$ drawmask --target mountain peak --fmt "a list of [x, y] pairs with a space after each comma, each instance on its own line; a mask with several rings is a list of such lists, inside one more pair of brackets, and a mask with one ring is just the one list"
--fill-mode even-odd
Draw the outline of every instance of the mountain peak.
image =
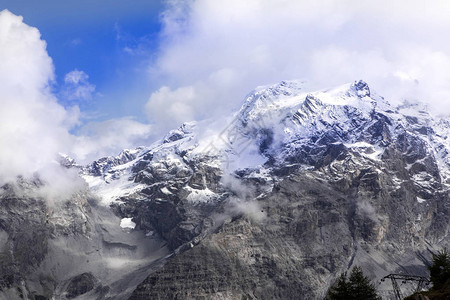
[[[149, 298], [175, 298], [185, 291], [192, 295], [205, 296], [204, 286], [210, 286], [210, 291], [228, 291], [230, 284], [218, 285], [217, 277], [234, 286], [229, 295], [239, 293], [238, 298], [246, 297], [258, 286], [277, 287], [277, 291], [263, 291], [268, 297], [320, 299], [337, 275], [357, 264], [372, 271], [377, 278], [406, 269], [427, 271], [415, 257], [429, 254], [429, 247], [449, 245], [448, 191], [450, 186], [450, 121], [435, 118], [413, 105], [405, 105], [395, 108], [369, 88], [367, 83], [360, 80], [327, 90], [309, 91], [302, 81], [285, 81], [273, 86], [259, 88], [249, 95], [236, 117], [216, 136], [206, 134], [205, 123], [185, 123], [148, 147], [122, 151], [117, 157], [105, 157], [81, 168], [67, 156], [61, 155], [62, 165], [78, 168], [90, 187], [91, 201], [79, 201], [55, 217], [43, 207], [26, 204], [27, 199], [6, 199], [7, 193], [0, 193], [4, 200], [3, 210], [17, 204], [4, 226], [14, 238], [24, 219], [16, 211], [26, 212], [33, 221], [29, 227], [43, 226], [41, 231], [51, 233], [56, 229], [77, 238], [92, 237], [93, 257], [104, 251], [109, 262], [112, 251], [138, 258], [135, 243], [116, 242], [116, 237], [140, 233], [142, 244], [155, 243], [153, 249], [161, 249], [162, 241], [174, 258], [166, 261], [166, 250], [159, 252], [164, 258], [156, 263], [154, 273], [136, 289], [134, 299]], [[103, 273], [94, 273], [99, 285], [86, 296], [90, 298], [112, 286], [108, 296], [115, 297], [117, 282], [106, 282]], [[79, 280], [79, 275], [71, 274], [60, 281], [61, 288]], [[120, 218], [102, 220], [107, 207], [111, 207]], [[30, 234], [29, 241], [46, 246], [39, 235]], [[213, 141], [207, 151], [200, 146], [204, 139]], [[143, 274], [141, 268], [124, 277], [134, 279], [136, 274]], [[240, 269], [239, 274], [228, 272], [229, 268]], [[91, 263], [79, 269], [93, 270]], [[168, 296], [167, 283], [175, 293]], [[205, 260], [205, 254], [217, 259]], [[170, 281], [176, 271], [176, 281]], [[131, 292], [133, 285], [125, 288]], [[220, 273], [204, 273], [213, 270]]]
[[361, 80], [354, 82], [351, 87], [353, 88], [357, 96], [361, 98], [366, 97], [370, 97], [370, 89], [367, 83]]

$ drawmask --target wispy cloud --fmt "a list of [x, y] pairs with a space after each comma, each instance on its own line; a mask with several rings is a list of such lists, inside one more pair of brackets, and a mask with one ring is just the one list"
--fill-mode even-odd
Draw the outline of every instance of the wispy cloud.
[[130, 117], [124, 117], [117, 119], [112, 119], [101, 122], [91, 122], [87, 124], [80, 129], [79, 134], [76, 138], [76, 142], [73, 147], [72, 151], [81, 163], [87, 163], [104, 156], [116, 155], [125, 148], [139, 146], [146, 146], [151, 141], [155, 139], [151, 125], [141, 123]]
[[89, 82], [89, 76], [83, 71], [75, 69], [65, 75], [64, 80], [64, 85], [62, 88], [61, 96], [67, 100], [71, 101], [75, 100], [82, 101], [91, 100], [95, 91], [96, 87]]
[[117, 45], [121, 48], [123, 52], [131, 56], [140, 56], [141, 59], [151, 57], [156, 39], [156, 38], [152, 33], [136, 36], [131, 32], [124, 30], [118, 22], [114, 22], [113, 30], [115, 33], [115, 37]]
[[69, 45], [75, 47], [81, 45], [83, 42], [81, 38], [76, 38], [71, 40], [70, 39]]

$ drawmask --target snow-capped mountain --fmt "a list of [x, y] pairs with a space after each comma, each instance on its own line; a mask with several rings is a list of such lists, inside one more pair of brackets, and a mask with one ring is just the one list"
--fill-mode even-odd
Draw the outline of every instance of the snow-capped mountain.
[[[335, 148], [336, 155], [342, 155], [344, 150], [369, 160], [374, 164], [382, 166], [384, 153], [395, 145], [401, 147], [400, 151], [405, 155], [405, 170], [418, 181], [435, 181], [446, 184], [450, 182], [450, 160], [448, 153], [450, 146], [450, 124], [448, 120], [433, 117], [418, 104], [404, 104], [394, 108], [382, 97], [371, 92], [367, 84], [361, 81], [324, 91], [312, 92], [303, 91], [303, 82], [291, 81], [257, 90], [249, 95], [229, 128], [220, 133], [216, 142], [205, 148], [196, 137], [196, 133], [200, 130], [194, 122], [184, 124], [178, 129], [172, 131], [160, 141], [149, 147], [142, 147], [132, 150], [125, 150], [116, 157], [105, 157], [83, 168], [83, 176], [97, 194], [101, 196], [107, 204], [124, 196], [177, 179], [191, 177], [195, 172], [193, 165], [198, 161], [204, 161], [212, 169], [222, 169], [225, 162], [235, 156], [246, 155], [246, 149], [251, 143], [257, 146], [263, 162], [258, 168], [262, 169], [300, 166], [306, 168], [320, 168], [324, 158], [332, 159], [330, 151]], [[188, 198], [199, 201], [213, 200], [200, 197], [197, 199], [194, 195], [213, 194], [204, 180], [202, 184], [187, 185], [183, 188], [188, 190]], [[164, 194], [169, 194], [169, 190], [163, 186]]]
[[[118, 164], [102, 173], [86, 172], [85, 177], [95, 191], [121, 215], [134, 220], [140, 229], [161, 234], [175, 252], [203, 246], [219, 235], [221, 239], [236, 238], [215, 230], [235, 226], [231, 220], [237, 216], [245, 216], [251, 232], [272, 226], [284, 226], [287, 232], [289, 247], [307, 256], [313, 256], [314, 265], [295, 281], [297, 286], [291, 293], [299, 292], [299, 287], [313, 299], [323, 294], [334, 276], [354, 264], [364, 264], [374, 278], [398, 269], [396, 265], [386, 266], [398, 259], [403, 269], [422, 264], [414, 251], [425, 251], [426, 247], [448, 244], [449, 131], [449, 120], [433, 117], [417, 104], [405, 104], [395, 107], [371, 90], [365, 82], [360, 81], [328, 90], [313, 92], [307, 90], [303, 82], [292, 81], [258, 89], [247, 96], [242, 107], [230, 124], [206, 144], [197, 138], [200, 129], [196, 123], [185, 124], [151, 147], [137, 149], [136, 155], [124, 164]], [[136, 295], [163, 296], [163, 284], [153, 275]], [[261, 164], [243, 168], [230, 168], [229, 162], [257, 155]], [[244, 263], [256, 264], [253, 254], [243, 258]], [[178, 283], [180, 289], [195, 292], [188, 284]], [[334, 262], [321, 265], [318, 261], [327, 256]], [[234, 298], [233, 292], [223, 287], [226, 298]], [[252, 291], [251, 297], [263, 298], [265, 293]], [[299, 264], [303, 266], [307, 262], [291, 253]], [[288, 210], [289, 202], [297, 203], [294, 212]], [[414, 267], [416, 272], [425, 273], [425, 267]], [[248, 245], [234, 250], [249, 252]], [[269, 294], [282, 291], [275, 286]], [[171, 261], [161, 272], [174, 266]], [[249, 287], [240, 287], [239, 296]], [[313, 283], [324, 287], [312, 289]], [[285, 278], [283, 282], [288, 285], [293, 283]], [[230, 276], [234, 285], [237, 278]], [[265, 279], [273, 285], [274, 279]], [[118, 161], [119, 157], [105, 160]], [[275, 255], [266, 249], [268, 256]]]
[[[141, 233], [146, 236], [141, 241], [163, 241], [169, 254], [161, 252], [157, 263], [146, 269], [145, 281], [128, 283], [128, 291], [120, 293], [101, 280], [100, 275], [87, 272], [93, 276], [91, 289], [77, 292], [79, 299], [168, 299], [321, 299], [336, 276], [357, 264], [375, 280], [393, 272], [426, 274], [426, 264], [432, 251], [449, 245], [450, 204], [448, 195], [450, 180], [450, 120], [433, 116], [418, 104], [393, 105], [377, 94], [362, 80], [323, 91], [310, 91], [302, 81], [285, 81], [276, 85], [258, 88], [247, 96], [242, 107], [225, 127], [212, 136], [205, 137], [205, 122], [184, 124], [152, 145], [122, 152], [116, 157], [106, 157], [82, 167], [66, 158], [63, 165], [78, 169], [90, 188], [92, 210], [111, 208], [122, 220], [123, 233]], [[67, 295], [67, 284], [75, 280], [68, 278], [63, 285], [56, 280], [55, 289], [45, 295]], [[85, 207], [87, 224], [93, 224], [99, 220]], [[380, 284], [379, 289], [388, 299], [390, 286]]]

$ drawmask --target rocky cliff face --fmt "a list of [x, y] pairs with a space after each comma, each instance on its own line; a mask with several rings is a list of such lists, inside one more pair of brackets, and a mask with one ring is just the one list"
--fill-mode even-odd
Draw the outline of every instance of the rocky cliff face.
[[37, 179], [34, 181], [24, 180], [1, 187], [0, 196], [0, 299], [98, 299], [127, 299], [137, 284], [161, 264], [169, 253], [164, 241], [156, 234], [148, 238], [141, 232], [130, 232], [119, 227], [120, 219], [106, 207], [99, 206], [96, 198], [85, 189], [57, 202], [49, 202], [50, 198], [42, 193], [43, 183]]
[[[449, 244], [450, 204], [448, 190], [450, 179], [449, 143], [450, 122], [430, 115], [419, 106], [410, 104], [394, 107], [372, 91], [366, 83], [361, 81], [326, 91], [307, 92], [302, 82], [283, 82], [275, 86], [260, 88], [248, 95], [242, 108], [228, 126], [216, 136], [206, 140], [199, 125], [188, 122], [153, 145], [123, 152], [117, 157], [103, 158], [83, 168], [66, 158], [65, 167], [78, 168], [90, 189], [76, 195], [60, 209], [51, 211], [45, 199], [33, 197], [31, 192], [24, 196], [6, 186], [1, 194], [0, 237], [4, 243], [0, 258], [2, 293], [11, 299], [25, 297], [92, 299], [236, 299], [321, 299], [337, 276], [355, 265], [360, 265], [371, 278], [378, 279], [392, 272], [426, 274], [426, 264], [431, 252]], [[379, 290], [389, 299], [389, 285], [380, 285]], [[131, 228], [119, 228], [120, 218], [132, 224]], [[31, 243], [37, 248], [31, 254], [25, 245]], [[35, 189], [21, 186], [19, 190]]]
[[[166, 299], [321, 299], [337, 274], [359, 264], [374, 280], [392, 272], [426, 274], [426, 264], [432, 250], [448, 244], [449, 218], [447, 138], [448, 126], [445, 121], [434, 119], [415, 105], [406, 105], [396, 108], [390, 106], [383, 98], [371, 94], [369, 87], [363, 82], [356, 83], [326, 92], [303, 94], [299, 83], [285, 83], [252, 93], [237, 116], [235, 132], [256, 143], [261, 155], [268, 158], [263, 165], [233, 171], [231, 176], [240, 186], [227, 185], [227, 173], [216, 183], [227, 192], [220, 198], [210, 201], [215, 208], [208, 234], [192, 239], [190, 235], [186, 235], [194, 246], [176, 257], [138, 286], [131, 299], [159, 298]], [[192, 227], [203, 233], [204, 228], [186, 213], [184, 222], [192, 221]], [[388, 298], [390, 286], [379, 286], [380, 291]], [[231, 151], [224, 155], [236, 155], [237, 147], [231, 144]], [[185, 201], [182, 195], [178, 195], [180, 208]], [[192, 209], [203, 211], [200, 205]]]

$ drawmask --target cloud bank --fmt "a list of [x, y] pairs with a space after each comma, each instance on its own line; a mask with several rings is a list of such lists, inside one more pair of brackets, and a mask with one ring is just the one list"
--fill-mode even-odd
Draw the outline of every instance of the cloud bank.
[[[150, 125], [140, 123], [130, 118], [113, 119], [102, 122], [91, 122], [78, 129], [78, 135], [70, 134], [75, 127], [81, 125], [81, 113], [76, 103], [90, 99], [96, 87], [89, 82], [86, 72], [77, 70], [67, 73], [64, 79], [65, 83], [58, 95], [68, 100], [65, 107], [59, 104], [54, 92], [54, 67], [46, 49], [46, 43], [42, 40], [39, 30], [25, 24], [22, 17], [15, 15], [4, 9], [0, 14], [0, 124], [0, 185], [15, 181], [18, 176], [29, 178], [39, 174], [40, 179], [48, 183], [54, 183], [53, 187], [46, 189], [54, 191], [57, 186], [67, 191], [70, 186], [80, 186], [74, 179], [74, 174], [60, 169], [59, 162], [59, 153], [64, 153], [74, 158], [80, 163], [87, 163], [102, 156], [118, 154], [123, 148], [147, 143], [150, 138]], [[54, 198], [55, 194], [45, 193]]]
[[55, 77], [53, 64], [38, 30], [23, 23], [22, 18], [5, 11], [0, 12], [0, 116], [2, 123], [0, 130], [2, 145], [0, 152], [0, 182], [22, 175], [30, 175], [43, 168], [55, 159], [55, 153], [63, 152], [85, 161], [118, 152], [123, 148], [148, 143], [162, 132], [176, 127], [185, 121], [211, 118], [218, 120], [239, 108], [245, 95], [257, 86], [297, 78], [308, 80], [313, 88], [324, 88], [363, 78], [382, 95], [394, 102], [399, 102], [405, 99], [425, 101], [433, 109], [442, 113], [450, 112], [450, 41], [445, 38], [450, 29], [450, 2], [436, 0], [431, 6], [419, 1], [379, 1], [373, 2], [346, 0], [292, 1], [251, 0], [247, 1], [230, 0], [225, 4], [216, 1], [200, 0], [168, 0], [166, 9], [161, 16], [162, 30], [159, 39], [159, 48], [149, 68], [150, 77], [154, 90], [143, 109], [152, 125], [139, 123], [133, 118], [124, 117], [108, 121], [91, 123], [77, 130], [77, 138], [69, 133], [76, 125], [80, 126], [80, 111], [69, 100], [88, 100], [95, 91], [95, 86], [89, 82], [87, 74], [76, 69], [64, 77], [68, 103], [66, 108], [59, 104], [51, 89]]
[[306, 79], [313, 88], [325, 88], [361, 79], [365, 80], [380, 94], [396, 103], [406, 99], [424, 101], [440, 112], [450, 109], [450, 43], [445, 37], [450, 29], [450, 3], [446, 1], [436, 1], [431, 5], [421, 1], [361, 1], [347, 0], [291, 1], [251, 0], [247, 1], [231, 0], [226, 3], [205, 0], [167, 1], [167, 8], [162, 15], [163, 29], [161, 46], [156, 63], [152, 64], [150, 70], [154, 82], [160, 82], [160, 87], [150, 97], [145, 109], [150, 120], [172, 127], [187, 119], [202, 119], [227, 113], [238, 108], [244, 96], [256, 86], [274, 83], [288, 79]]
[[31, 176], [36, 172], [53, 164], [58, 152], [66, 150], [69, 152], [71, 143], [71, 137], [68, 131], [77, 121], [77, 110], [65, 110], [50, 91], [50, 85], [54, 79], [54, 70], [52, 62], [46, 51], [46, 44], [41, 38], [38, 30], [23, 23], [22, 18], [5, 10], [0, 13], [0, 110], [0, 139], [1, 143], [0, 154], [0, 183], [14, 180], [18, 175]]

